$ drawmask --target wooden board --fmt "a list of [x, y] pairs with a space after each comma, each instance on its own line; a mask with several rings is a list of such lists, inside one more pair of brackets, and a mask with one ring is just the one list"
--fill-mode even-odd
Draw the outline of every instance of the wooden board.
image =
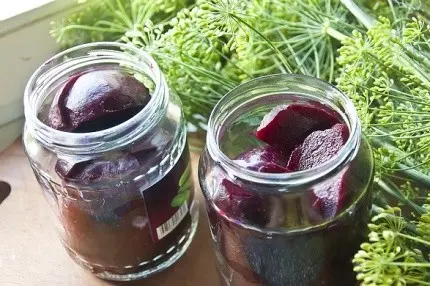
[[[39, 186], [33, 174], [23, 151], [22, 142], [19, 140], [10, 147], [0, 154], [0, 179], [12, 185], [10, 194], [0, 205], [0, 286], [25, 285], [47, 286], [54, 285], [101, 285], [126, 285], [130, 286], [147, 285], [172, 285], [176, 286], [195, 285], [201, 285], [210, 286], [219, 284], [215, 266], [215, 261], [205, 207], [200, 189], [196, 190], [197, 198], [200, 202], [200, 220], [198, 230], [195, 238], [187, 252], [173, 267], [149, 279], [124, 283], [114, 283], [100, 280], [78, 266], [69, 258], [58, 239], [53, 225], [54, 217], [45, 201]], [[195, 181], [198, 186], [196, 178], [197, 154], [192, 154]]]

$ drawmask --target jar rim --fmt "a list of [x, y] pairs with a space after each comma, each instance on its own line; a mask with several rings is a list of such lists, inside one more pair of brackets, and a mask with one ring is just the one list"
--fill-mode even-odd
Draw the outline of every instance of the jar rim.
[[[325, 176], [337, 170], [343, 169], [356, 155], [360, 146], [361, 128], [357, 112], [353, 103], [347, 95], [331, 84], [325, 81], [310, 76], [291, 74], [274, 74], [256, 78], [249, 81], [238, 86], [226, 94], [216, 105], [212, 111], [208, 123], [207, 142], [206, 147], [209, 154], [213, 160], [226, 170], [229, 175], [239, 178], [245, 181], [263, 185], [270, 185], [278, 187], [278, 191], [284, 191], [284, 187], [287, 188], [313, 183]], [[264, 173], [248, 169], [236, 163], [231, 159], [221, 150], [219, 142], [222, 136], [220, 128], [229, 115], [224, 115], [226, 105], [238, 96], [251, 92], [252, 88], [259, 85], [263, 87], [268, 80], [275, 81], [292, 82], [306, 82], [307, 87], [317, 86], [322, 87], [327, 92], [337, 96], [345, 103], [344, 109], [349, 121], [350, 136], [347, 141], [342, 147], [337, 154], [322, 164], [310, 169], [288, 173]], [[282, 91], [282, 94], [298, 94], [293, 91]], [[271, 95], [269, 91], [266, 95]], [[223, 122], [219, 122], [224, 117]]]
[[[58, 152], [68, 153], [72, 150], [72, 154], [92, 154], [96, 152], [104, 152], [126, 145], [134, 135], [142, 135], [142, 126], [146, 130], [153, 128], [160, 117], [160, 112], [155, 108], [150, 108], [155, 105], [165, 109], [168, 103], [167, 93], [167, 85], [159, 66], [150, 54], [131, 45], [115, 42], [96, 42], [76, 46], [65, 50], [53, 56], [36, 69], [27, 83], [24, 94], [24, 112], [26, 120], [26, 128], [33, 132], [36, 138], [46, 146], [59, 149]], [[47, 92], [47, 88], [62, 76], [78, 68], [87, 67], [98, 64], [104, 64], [107, 62], [117, 64], [126, 64], [136, 68], [143, 65], [142, 60], [146, 63], [153, 73], [151, 79], [155, 86], [148, 104], [134, 116], [126, 121], [113, 127], [94, 132], [82, 133], [73, 133], [54, 129], [41, 121], [38, 116], [39, 108], [37, 93]], [[86, 53], [75, 58], [67, 57], [79, 52]], [[104, 144], [108, 138], [112, 139], [111, 144]], [[138, 129], [139, 133], [134, 130]]]

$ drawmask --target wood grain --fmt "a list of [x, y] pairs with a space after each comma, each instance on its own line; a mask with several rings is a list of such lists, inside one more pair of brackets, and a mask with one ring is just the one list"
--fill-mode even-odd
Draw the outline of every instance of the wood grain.
[[[0, 154], [0, 180], [8, 183], [11, 187], [11, 193], [0, 206], [0, 286], [25, 285], [45, 286], [54, 285], [65, 285], [69, 286], [82, 285], [118, 285], [137, 286], [170, 285], [178, 286], [199, 285], [211, 286], [219, 285], [211, 239], [209, 231], [205, 207], [200, 189], [196, 190], [197, 198], [200, 202], [200, 220], [198, 230], [195, 238], [186, 254], [171, 268], [149, 279], [124, 283], [114, 283], [100, 280], [74, 263], [68, 256], [57, 237], [54, 227], [54, 219], [28, 163], [23, 150], [22, 144], [19, 139], [10, 147]], [[195, 181], [198, 186], [196, 176], [197, 154], [192, 154]]]

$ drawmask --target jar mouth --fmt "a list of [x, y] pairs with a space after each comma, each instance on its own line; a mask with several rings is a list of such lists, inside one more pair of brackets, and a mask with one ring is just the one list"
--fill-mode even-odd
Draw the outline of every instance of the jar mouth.
[[[33, 133], [34, 137], [46, 146], [59, 149], [65, 153], [73, 152], [73, 154], [92, 154], [96, 151], [103, 152], [128, 144], [134, 137], [144, 135], [141, 130], [151, 130], [157, 123], [157, 119], [161, 118], [159, 109], [165, 109], [168, 103], [165, 80], [157, 63], [148, 53], [130, 45], [113, 42], [97, 42], [77, 46], [66, 50], [52, 57], [46, 61], [33, 73], [26, 86], [24, 96], [24, 110], [26, 121], [26, 128]], [[43, 123], [39, 116], [40, 107], [50, 92], [50, 88], [60, 79], [72, 75], [81, 69], [89, 69], [99, 65], [107, 65], [107, 64], [121, 67], [121, 65], [128, 67], [137, 72], [148, 77], [154, 85], [149, 102], [135, 115], [126, 121], [110, 128], [88, 133], [79, 133], [67, 132], [55, 129]], [[108, 140], [112, 144], [105, 144]]]
[[[356, 110], [352, 102], [347, 96], [334, 86], [327, 82], [310, 76], [289, 74], [275, 74], [256, 78], [240, 85], [226, 94], [215, 106], [209, 118], [207, 137], [207, 150], [211, 157], [230, 175], [248, 182], [265, 185], [277, 186], [280, 191], [284, 191], [289, 188], [313, 183], [325, 176], [342, 169], [355, 158], [359, 148], [361, 135], [361, 127]], [[223, 137], [224, 126], [233, 113], [249, 102], [276, 94], [291, 95], [301, 95], [313, 100], [322, 101], [343, 117], [344, 121], [349, 126], [350, 135], [347, 141], [335, 156], [320, 165], [310, 169], [288, 173], [264, 173], [251, 170], [238, 164], [228, 157], [220, 148], [220, 142]], [[343, 111], [335, 105], [341, 103]]]

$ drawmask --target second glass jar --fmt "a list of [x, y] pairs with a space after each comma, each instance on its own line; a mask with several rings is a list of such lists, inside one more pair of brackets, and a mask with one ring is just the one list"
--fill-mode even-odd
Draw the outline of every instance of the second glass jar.
[[[49, 60], [34, 73], [27, 86], [24, 100], [26, 121], [23, 139], [26, 152], [37, 179], [47, 200], [56, 214], [60, 237], [67, 251], [75, 261], [101, 278], [112, 280], [131, 280], [145, 277], [165, 269], [181, 257], [191, 242], [197, 227], [198, 209], [195, 202], [185, 124], [180, 101], [169, 89], [157, 63], [145, 52], [123, 44], [113, 43], [94, 43], [76, 47], [61, 53]], [[123, 104], [128, 107], [133, 97], [141, 103], [146, 100], [146, 105], [137, 109], [128, 109], [122, 113], [113, 113]], [[81, 125], [72, 132], [57, 130], [76, 122]], [[66, 92], [73, 93], [74, 99], [64, 98]], [[79, 111], [73, 113], [73, 108]]]
[[[253, 80], [238, 87], [223, 97], [214, 109], [209, 120], [206, 147], [201, 157], [199, 167], [199, 180], [206, 200], [219, 273], [223, 285], [356, 285], [351, 259], [364, 239], [371, 206], [371, 185], [373, 178], [373, 157], [366, 139], [362, 136], [359, 122], [355, 108], [346, 95], [327, 83], [307, 76], [287, 75], [273, 75]], [[266, 145], [255, 137], [255, 133], [266, 114], [274, 108], [291, 104], [311, 106], [336, 114], [349, 129], [349, 139], [335, 156], [318, 166], [307, 170], [287, 173], [264, 173], [251, 170], [237, 163], [236, 159], [249, 150], [258, 150]], [[326, 201], [337, 201], [336, 206], [323, 206]], [[337, 197], [332, 198], [331, 188], [338, 190]], [[252, 164], [256, 157], [249, 155], [247, 163]], [[282, 135], [294, 138], [294, 133]], [[281, 124], [291, 124], [287, 121]]]

